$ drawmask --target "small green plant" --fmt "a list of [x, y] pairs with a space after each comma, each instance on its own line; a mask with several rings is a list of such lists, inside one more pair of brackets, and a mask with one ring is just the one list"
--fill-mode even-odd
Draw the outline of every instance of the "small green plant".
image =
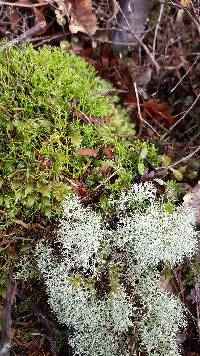
[[[134, 184], [127, 193], [123, 192], [118, 202], [114, 201], [115, 210], [117, 219], [114, 227], [89, 208], [85, 208], [75, 196], [68, 196], [63, 205], [63, 213], [56, 239], [51, 245], [41, 240], [36, 247], [35, 256], [37, 265], [47, 287], [49, 303], [60, 323], [73, 328], [73, 332], [68, 339], [75, 355], [108, 356], [131, 355], [135, 352], [145, 351], [152, 356], [181, 355], [176, 340], [178, 329], [185, 326], [185, 320], [182, 306], [177, 297], [168, 295], [159, 284], [161, 266], [173, 266], [182, 261], [186, 255], [189, 259], [194, 254], [197, 247], [197, 234], [194, 228], [195, 218], [191, 211], [181, 210], [166, 211], [164, 201], [156, 199], [156, 191], [152, 184], [147, 183], [143, 185]], [[130, 347], [132, 338], [134, 339], [135, 348]]]
[[[1, 211], [4, 215], [3, 223], [6, 223], [17, 217], [21, 219], [34, 219], [40, 214], [49, 218], [60, 214], [60, 205], [64, 197], [70, 192], [71, 188], [69, 181], [73, 179], [85, 185], [89, 193], [105, 181], [105, 200], [110, 191], [119, 193], [123, 187], [127, 187], [136, 176], [144, 173], [145, 167], [156, 166], [161, 162], [154, 145], [134, 140], [134, 127], [117, 103], [118, 97], [106, 95], [107, 91], [111, 88], [110, 84], [99, 78], [93, 68], [77, 55], [65, 52], [61, 49], [45, 46], [37, 51], [29, 44], [18, 49], [11, 47], [0, 51], [0, 78], [1, 84], [0, 107], [0, 173], [2, 177], [0, 181], [0, 203]], [[82, 149], [90, 149], [89, 154]], [[110, 176], [114, 177], [111, 181]]]

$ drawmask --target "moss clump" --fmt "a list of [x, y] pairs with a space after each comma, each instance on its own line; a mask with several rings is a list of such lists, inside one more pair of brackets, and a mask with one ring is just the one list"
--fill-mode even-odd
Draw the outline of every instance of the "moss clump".
[[[134, 126], [130, 123], [122, 110], [117, 107], [117, 97], [105, 95], [111, 85], [97, 77], [95, 70], [79, 57], [56, 48], [45, 46], [38, 51], [34, 50], [30, 44], [19, 49], [11, 48], [0, 52], [0, 78], [1, 84], [0, 107], [0, 148], [1, 152], [0, 175], [3, 177], [0, 182], [1, 191], [0, 198], [0, 205], [4, 215], [3, 223], [7, 222], [16, 217], [31, 219], [41, 213], [48, 217], [59, 215], [61, 202], [70, 189], [69, 181], [73, 178], [83, 182], [90, 192], [104, 180], [107, 182], [106, 193], [120, 190], [129, 184], [139, 171], [140, 175], [146, 164], [157, 165], [159, 160], [155, 147], [148, 144], [134, 141]], [[110, 182], [108, 177], [116, 171], [115, 177]], [[94, 150], [88, 153], [80, 150], [87, 148]]]

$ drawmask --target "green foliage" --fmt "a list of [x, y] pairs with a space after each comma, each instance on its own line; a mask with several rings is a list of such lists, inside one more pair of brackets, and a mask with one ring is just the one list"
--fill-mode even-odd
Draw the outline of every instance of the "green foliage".
[[[30, 44], [18, 49], [11, 47], [5, 50], [0, 51], [0, 77], [1, 85], [0, 108], [0, 173], [2, 177], [0, 181], [0, 209], [4, 216], [4, 224], [17, 217], [23, 219], [32, 219], [41, 213], [49, 218], [60, 214], [60, 204], [71, 188], [68, 183], [69, 179], [80, 179], [90, 191], [105, 180], [106, 184], [106, 195], [110, 192], [118, 192], [129, 184], [137, 174], [143, 174], [145, 167], [149, 165], [156, 166], [161, 162], [154, 145], [134, 141], [134, 125], [129, 122], [125, 114], [117, 105], [118, 98], [103, 94], [111, 87], [108, 83], [100, 79], [93, 68], [78, 56], [50, 46], [45, 46], [37, 51], [33, 49]], [[89, 155], [78, 154], [77, 149], [88, 148], [97, 150], [97, 155], [93, 156]], [[113, 157], [109, 158], [103, 151], [103, 147], [110, 147]], [[115, 177], [111, 182], [108, 177], [116, 171]]]

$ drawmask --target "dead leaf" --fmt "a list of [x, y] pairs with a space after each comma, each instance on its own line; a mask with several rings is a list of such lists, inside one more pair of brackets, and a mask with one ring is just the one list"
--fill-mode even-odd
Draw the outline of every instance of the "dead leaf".
[[91, 194], [87, 189], [85, 184], [81, 181], [77, 179], [71, 178], [66, 178], [67, 180], [71, 185], [73, 190], [80, 198], [85, 199], [89, 198], [91, 195]]
[[19, 30], [19, 27], [20, 15], [16, 7], [11, 6], [10, 15], [11, 30], [16, 34], [18, 34]]
[[42, 22], [46, 23], [46, 27], [45, 25], [41, 30], [37, 32], [37, 35], [41, 35], [45, 33], [46, 33], [47, 27], [47, 25], [45, 17], [42, 11], [37, 8], [33, 8], [33, 10], [35, 14], [35, 24], [41, 23]]
[[70, 23], [69, 24], [69, 28], [72, 34], [73, 33], [82, 32], [92, 36], [93, 35], [95, 34], [98, 28], [97, 25], [97, 20], [96, 16], [92, 10], [91, 1], [92, 0], [70, 0], [72, 1], [68, 1], [69, 5], [68, 9], [68, 14]]
[[162, 119], [168, 124], [170, 124], [174, 123], [174, 119], [171, 115], [172, 110], [167, 104], [163, 103], [158, 103], [155, 99], [151, 99], [146, 102], [147, 103], [140, 105], [142, 106], [144, 110], [144, 114], [150, 114], [151, 117], [157, 119], [157, 120]]
[[110, 147], [104, 147], [102, 150], [109, 159], [113, 159], [114, 156], [112, 151]]
[[36, 8], [33, 8], [35, 15], [36, 19], [35, 20], [36, 24], [38, 22], [45, 21], [45, 17], [42, 11]]
[[91, 156], [91, 155], [94, 156], [95, 154], [95, 157], [98, 153], [98, 151], [94, 149], [87, 148], [83, 148], [81, 149], [77, 149], [76, 152], [78, 155], [84, 155], [88, 156], [86, 155]]

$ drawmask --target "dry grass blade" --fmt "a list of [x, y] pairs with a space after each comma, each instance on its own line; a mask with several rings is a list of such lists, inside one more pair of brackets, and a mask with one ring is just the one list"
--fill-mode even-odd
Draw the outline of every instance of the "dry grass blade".
[[40, 7], [45, 6], [50, 4], [47, 2], [39, 2], [34, 4], [33, 2], [33, 4], [20, 2], [14, 2], [0, 1], [0, 5], [11, 6], [21, 7], [28, 8]]

